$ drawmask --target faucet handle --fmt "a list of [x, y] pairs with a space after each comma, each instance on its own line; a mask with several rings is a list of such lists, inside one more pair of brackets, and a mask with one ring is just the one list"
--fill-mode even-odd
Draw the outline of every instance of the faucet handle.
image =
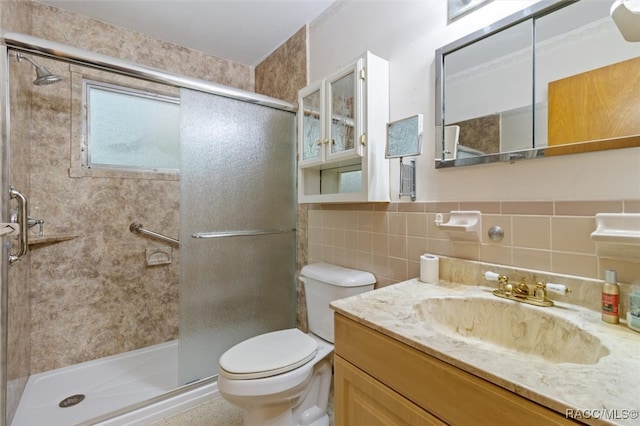
[[483, 273], [485, 280], [492, 281], [498, 281], [507, 282], [508, 280], [509, 279], [505, 276], [491, 271], [487, 271]]
[[541, 282], [537, 282], [536, 287], [534, 291], [534, 297], [543, 301], [547, 300], [547, 291], [545, 287], [545, 284]]
[[566, 295], [572, 291], [564, 285], [560, 284], [550, 283], [546, 283], [545, 288], [548, 291], [553, 293], [562, 295]]

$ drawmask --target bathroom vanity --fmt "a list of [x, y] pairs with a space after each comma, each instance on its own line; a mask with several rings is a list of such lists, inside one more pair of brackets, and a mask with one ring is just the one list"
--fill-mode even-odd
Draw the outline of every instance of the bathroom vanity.
[[564, 416], [426, 354], [342, 315], [335, 314], [336, 333], [335, 360], [335, 407], [336, 425], [379, 424], [435, 425], [456, 424], [460, 425], [501, 424], [513, 424], [534, 426], [576, 424]]
[[438, 285], [425, 284], [415, 279], [331, 303], [335, 313], [335, 425], [377, 424], [438, 425], [502, 424], [535, 425], [594, 424], [637, 424], [640, 387], [629, 372], [640, 370], [640, 335], [621, 325], [612, 326], [602, 323], [596, 311], [556, 300], [554, 307], [537, 307], [495, 297], [490, 286], [466, 285], [441, 280]]

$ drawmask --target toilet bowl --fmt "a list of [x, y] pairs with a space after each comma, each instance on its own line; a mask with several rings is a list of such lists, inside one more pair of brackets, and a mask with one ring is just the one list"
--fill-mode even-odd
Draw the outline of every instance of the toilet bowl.
[[329, 422], [327, 410], [332, 373], [333, 335], [333, 313], [329, 306], [331, 301], [373, 289], [376, 280], [372, 274], [325, 263], [306, 265], [301, 272], [306, 294], [310, 334], [306, 334], [295, 328], [276, 331], [253, 337], [237, 344], [222, 355], [219, 361], [218, 388], [224, 399], [244, 410], [244, 426], [285, 426], [296, 425], [327, 426]]

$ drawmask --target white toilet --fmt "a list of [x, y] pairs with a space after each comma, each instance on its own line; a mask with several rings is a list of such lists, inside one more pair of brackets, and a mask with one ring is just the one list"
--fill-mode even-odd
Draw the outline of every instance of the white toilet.
[[334, 347], [333, 312], [329, 306], [331, 301], [372, 290], [375, 283], [375, 277], [370, 273], [324, 263], [317, 263], [303, 267], [301, 273], [305, 290], [310, 334], [306, 334], [295, 328], [266, 333], [241, 342], [224, 353], [219, 360], [218, 388], [222, 396], [228, 401], [244, 410], [244, 426], [261, 425], [299, 425], [328, 426], [327, 407], [332, 376], [332, 355]]

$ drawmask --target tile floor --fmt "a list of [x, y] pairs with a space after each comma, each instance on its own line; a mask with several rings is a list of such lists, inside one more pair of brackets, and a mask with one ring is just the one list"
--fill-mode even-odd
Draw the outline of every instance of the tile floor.
[[[221, 397], [172, 416], [150, 424], [149, 426], [182, 426], [186, 425], [193, 426], [243, 426], [243, 420], [242, 411], [225, 400]], [[330, 426], [334, 425], [333, 414], [333, 387], [332, 385], [329, 401], [328, 413], [329, 413]]]
[[180, 425], [199, 426], [243, 426], [243, 420], [242, 411], [238, 408], [229, 403], [222, 398], [217, 398], [213, 400], [172, 416], [153, 423], [149, 426], [176, 426]]

